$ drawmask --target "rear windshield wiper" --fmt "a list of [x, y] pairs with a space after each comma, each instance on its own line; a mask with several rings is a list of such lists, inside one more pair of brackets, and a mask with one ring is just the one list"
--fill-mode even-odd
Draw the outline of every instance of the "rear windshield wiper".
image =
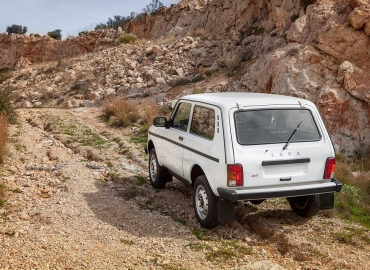
[[285, 148], [286, 150], [292, 138], [296, 132], [303, 121], [303, 119], [297, 126], [295, 130], [294, 130], [286, 143], [282, 149], [284, 152]]

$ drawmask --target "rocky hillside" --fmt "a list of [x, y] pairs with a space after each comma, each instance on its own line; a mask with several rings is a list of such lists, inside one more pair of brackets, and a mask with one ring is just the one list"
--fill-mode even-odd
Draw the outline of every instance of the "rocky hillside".
[[[46, 106], [58, 106], [69, 107], [94, 105], [110, 96], [121, 95], [134, 99], [148, 98], [156, 102], [170, 101], [188, 93], [196, 92], [239, 91], [271, 93], [296, 96], [311, 100], [319, 107], [337, 148], [346, 151], [360, 151], [370, 146], [370, 90], [370, 36], [369, 5], [367, 0], [320, 0], [316, 1], [300, 0], [244, 1], [240, 0], [228, 1], [215, 0], [211, 1], [182, 1], [177, 5], [161, 10], [154, 14], [142, 16], [127, 25], [125, 30], [139, 36], [142, 40], [134, 45], [122, 45], [103, 50], [113, 45], [115, 39], [124, 33], [112, 32], [94, 32], [88, 35], [63, 42], [10, 35], [0, 37], [0, 66], [17, 67], [10, 78], [2, 83], [2, 87], [10, 89], [17, 95], [15, 102], [18, 107]], [[72, 54], [88, 53], [74, 58], [69, 58], [55, 63], [46, 61], [58, 59], [56, 48], [64, 43], [62, 51]], [[45, 51], [40, 49], [51, 45], [50, 49]]]

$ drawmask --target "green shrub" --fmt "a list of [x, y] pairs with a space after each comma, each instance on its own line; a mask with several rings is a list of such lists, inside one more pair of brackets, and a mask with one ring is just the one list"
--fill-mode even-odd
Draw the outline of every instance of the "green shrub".
[[53, 31], [47, 33], [47, 35], [54, 39], [59, 40], [63, 39], [62, 38], [61, 30], [59, 29], [57, 29]]
[[202, 81], [205, 79], [202, 75], [198, 75], [194, 77], [191, 81], [191, 83], [194, 83]]
[[0, 209], [3, 208], [5, 203], [4, 204], [5, 198], [5, 189], [6, 191], [5, 185], [0, 182]]
[[8, 123], [7, 118], [4, 114], [0, 112], [0, 164], [2, 163], [6, 153], [6, 146], [8, 138]]
[[136, 42], [137, 38], [137, 36], [133, 34], [124, 34], [126, 35], [122, 35], [117, 38], [115, 42], [117, 45], [122, 44], [134, 44]]
[[189, 79], [185, 78], [180, 78], [178, 79], [177, 79], [171, 83], [171, 86], [174, 87], [178, 86], [185, 85], [189, 84], [191, 81]]
[[292, 48], [288, 50], [286, 54], [287, 56], [291, 56], [298, 55], [299, 53], [299, 48]]
[[[370, 159], [344, 158], [339, 157], [337, 163], [335, 174], [335, 177], [344, 184], [341, 192], [336, 194], [335, 207], [338, 211], [340, 216], [345, 219], [358, 222], [366, 227], [370, 228], [370, 178], [369, 169]], [[356, 171], [357, 174], [355, 178], [351, 171]]]
[[254, 35], [260, 35], [264, 34], [265, 29], [262, 27], [248, 27], [246, 31], [243, 32], [245, 33], [242, 33], [244, 37]]
[[274, 32], [270, 34], [270, 37], [274, 37], [278, 36], [278, 33]]
[[8, 67], [2, 67], [4, 68], [0, 68], [0, 84], [10, 78], [11, 78], [13, 69]]
[[213, 73], [217, 72], [217, 69], [215, 69], [209, 68], [211, 69], [206, 69], [204, 72], [205, 75], [208, 76], [212, 75]]
[[10, 91], [3, 89], [1, 89], [0, 92], [0, 113], [4, 114], [7, 118], [10, 123], [13, 124], [16, 122], [16, 114], [11, 102], [12, 98], [11, 97]]

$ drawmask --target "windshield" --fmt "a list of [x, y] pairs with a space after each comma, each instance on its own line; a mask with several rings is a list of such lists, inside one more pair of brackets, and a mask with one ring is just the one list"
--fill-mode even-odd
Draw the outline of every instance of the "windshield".
[[311, 113], [309, 109], [277, 109], [275, 110], [267, 109], [265, 110], [257, 110], [237, 111], [235, 114], [236, 129], [238, 142], [243, 145], [267, 144], [280, 143], [286, 143], [301, 121], [299, 128], [291, 139], [290, 143], [299, 142], [316, 141], [321, 139], [321, 137]]

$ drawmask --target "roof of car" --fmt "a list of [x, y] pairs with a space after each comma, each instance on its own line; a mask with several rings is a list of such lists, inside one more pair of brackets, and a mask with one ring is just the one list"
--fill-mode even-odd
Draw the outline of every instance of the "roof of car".
[[224, 92], [222, 93], [209, 93], [188, 95], [181, 98], [182, 99], [211, 104], [224, 108], [230, 108], [239, 106], [239, 108], [244, 107], [255, 106], [278, 105], [299, 105], [300, 103], [305, 104], [312, 104], [310, 101], [303, 99], [287, 96], [271, 94], [252, 93], [240, 92]]

